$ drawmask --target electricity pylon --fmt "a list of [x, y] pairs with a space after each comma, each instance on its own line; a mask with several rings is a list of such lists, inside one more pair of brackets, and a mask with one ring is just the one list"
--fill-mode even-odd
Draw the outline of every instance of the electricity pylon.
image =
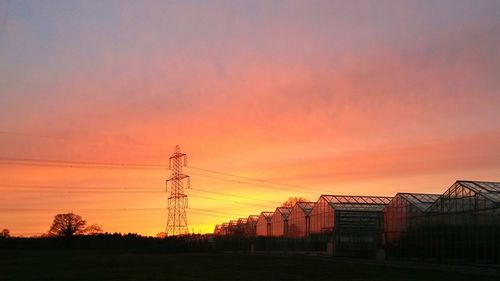
[[187, 166], [187, 158], [186, 154], [180, 152], [180, 146], [177, 145], [173, 154], [169, 159], [169, 168], [172, 172], [171, 177], [166, 180], [166, 191], [169, 192], [169, 181], [170, 183], [170, 195], [168, 199], [168, 214], [166, 230], [166, 235], [169, 236], [184, 235], [189, 233], [186, 214], [186, 209], [188, 206], [188, 200], [187, 195], [184, 194], [184, 179], [186, 179], [186, 188], [190, 188], [190, 177], [182, 173], [182, 166]]

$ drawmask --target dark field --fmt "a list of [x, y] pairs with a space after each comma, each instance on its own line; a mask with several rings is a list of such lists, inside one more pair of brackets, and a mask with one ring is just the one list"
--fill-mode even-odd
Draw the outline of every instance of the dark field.
[[458, 273], [451, 270], [423, 269], [412, 267], [365, 264], [349, 261], [335, 260], [331, 258], [296, 255], [261, 255], [210, 253], [162, 254], [140, 253], [127, 251], [43, 250], [34, 251], [26, 250], [2, 250], [0, 254], [0, 280], [119, 280], [123, 281], [128, 280], [385, 280], [499, 280], [499, 276], [485, 275], [476, 275], [469, 273]]

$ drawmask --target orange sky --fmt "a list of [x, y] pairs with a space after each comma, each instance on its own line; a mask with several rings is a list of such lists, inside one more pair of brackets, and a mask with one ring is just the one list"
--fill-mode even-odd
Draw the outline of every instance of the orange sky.
[[[297, 188], [245, 182], [191, 168], [184, 169], [192, 178], [188, 215], [189, 228], [197, 232], [210, 232], [215, 224], [268, 210], [292, 196], [302, 196], [314, 201], [323, 193], [394, 195], [397, 191], [441, 193], [457, 179], [500, 180], [500, 79], [500, 26], [498, 2], [441, 1], [437, 3], [378, 1], [357, 1], [347, 4], [330, 1], [237, 3], [221, 1], [216, 3], [106, 2], [76, 2], [53, 5], [43, 1], [12, 2], [0, 1], [0, 157], [10, 157], [105, 162], [166, 164], [176, 144], [186, 153], [192, 166], [305, 187]], [[8, 165], [0, 163], [0, 228], [9, 228], [14, 235], [47, 232], [54, 214], [73, 210], [92, 223], [100, 223], [106, 231], [131, 232], [153, 235], [165, 229], [166, 219], [164, 181], [170, 174], [169, 170], [107, 169]], [[18, 185], [63, 186], [68, 188], [26, 188]], [[141, 190], [114, 189], [109, 187], [145, 187]]]

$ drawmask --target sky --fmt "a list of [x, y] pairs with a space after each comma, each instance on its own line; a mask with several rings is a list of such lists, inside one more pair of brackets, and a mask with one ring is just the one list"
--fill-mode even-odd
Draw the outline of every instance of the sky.
[[165, 230], [167, 198], [165, 182], [172, 172], [167, 169], [138, 169], [44, 165], [14, 165], [5, 158], [21, 158], [84, 162], [167, 164], [176, 144], [189, 157], [184, 172], [192, 177], [187, 216], [190, 231], [198, 233], [212, 232], [215, 224], [274, 209], [291, 196], [300, 196], [315, 202], [321, 194], [343, 194], [392, 196], [399, 192], [442, 193], [458, 179], [500, 181], [500, 1], [150, 1], [53, 1], [0, 0], [0, 161], [0, 207], [0, 228], [8, 228], [13, 235], [35, 235], [48, 231], [55, 213], [76, 212], [89, 222], [101, 224], [105, 231], [153, 235]]

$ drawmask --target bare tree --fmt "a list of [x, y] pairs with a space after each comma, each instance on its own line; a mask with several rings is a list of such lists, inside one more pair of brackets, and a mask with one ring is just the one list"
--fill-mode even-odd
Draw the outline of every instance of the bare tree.
[[54, 218], [53, 223], [49, 231], [49, 235], [54, 236], [69, 236], [81, 234], [85, 234], [86, 225], [86, 221], [82, 219], [82, 217], [78, 215], [71, 213], [64, 214], [57, 214]]
[[10, 233], [9, 229], [3, 229], [0, 233], [0, 238], [10, 238]]
[[298, 202], [307, 202], [307, 199], [302, 197], [291, 197], [281, 205], [283, 206], [281, 207], [292, 207]]
[[102, 227], [98, 224], [92, 224], [84, 229], [84, 233], [88, 235], [96, 235], [104, 233]]

